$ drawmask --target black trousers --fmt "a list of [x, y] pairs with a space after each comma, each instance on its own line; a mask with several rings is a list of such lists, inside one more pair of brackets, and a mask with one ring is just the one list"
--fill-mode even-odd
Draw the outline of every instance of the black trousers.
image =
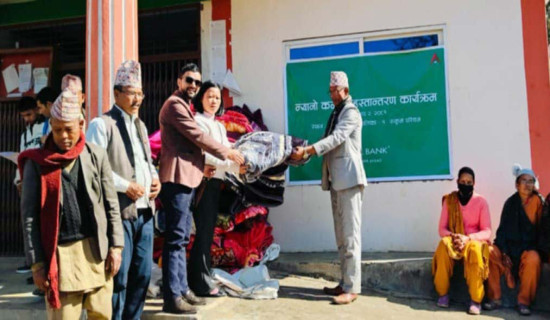
[[196, 233], [194, 243], [190, 255], [188, 269], [188, 281], [190, 289], [198, 295], [206, 295], [215, 288], [212, 280], [210, 271], [211, 265], [211, 246], [213, 241], [214, 231], [218, 213], [220, 194], [220, 188], [222, 180], [215, 178], [207, 180], [204, 191], [193, 213], [196, 229]]

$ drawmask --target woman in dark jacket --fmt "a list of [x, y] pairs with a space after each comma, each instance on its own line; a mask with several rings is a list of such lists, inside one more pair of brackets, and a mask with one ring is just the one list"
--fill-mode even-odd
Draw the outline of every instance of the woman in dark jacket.
[[515, 278], [519, 278], [518, 307], [519, 314], [530, 315], [529, 307], [535, 297], [541, 269], [541, 259], [537, 251], [543, 204], [545, 202], [536, 189], [536, 176], [532, 170], [517, 168], [515, 171], [517, 192], [507, 199], [504, 205], [494, 244], [491, 249], [490, 262], [490, 269], [488, 281], [488, 302], [483, 305], [485, 309], [494, 309], [501, 305], [501, 297], [500, 278], [503, 274], [507, 274], [507, 282], [509, 287], [515, 287]]

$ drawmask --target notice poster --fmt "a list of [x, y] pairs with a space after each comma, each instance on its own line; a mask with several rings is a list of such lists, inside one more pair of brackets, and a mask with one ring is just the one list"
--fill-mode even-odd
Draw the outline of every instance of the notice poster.
[[6, 68], [2, 71], [3, 80], [5, 85], [6, 92], [9, 93], [18, 88], [19, 86], [19, 77], [17, 73], [17, 71], [15, 67], [15, 64], [11, 64]]
[[[328, 85], [331, 71], [345, 71], [349, 79], [350, 93], [362, 116], [362, 157], [369, 181], [393, 181], [439, 179], [447, 179], [451, 177], [448, 116], [444, 48], [440, 47], [420, 51], [381, 54], [346, 58], [342, 58], [286, 63], [286, 109], [288, 134], [306, 139], [311, 143], [318, 141], [324, 134], [327, 122], [334, 107], [328, 92]], [[307, 165], [295, 168], [291, 167], [289, 173], [290, 184], [318, 183], [321, 178], [321, 157], [314, 157]]]

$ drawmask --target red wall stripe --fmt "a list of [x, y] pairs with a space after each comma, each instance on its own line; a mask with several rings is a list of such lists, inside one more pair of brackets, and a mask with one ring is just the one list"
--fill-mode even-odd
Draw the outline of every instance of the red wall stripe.
[[98, 1], [88, 0], [92, 3], [91, 7], [91, 11], [86, 14], [90, 16], [91, 22], [91, 46], [87, 54], [91, 54], [91, 63], [89, 69], [90, 70], [86, 70], [86, 75], [90, 74], [90, 77], [87, 76], [87, 81], [90, 81], [90, 85], [91, 91], [86, 94], [88, 95], [87, 102], [87, 108], [90, 119], [97, 116], [98, 94], [96, 87], [98, 76], [98, 70], [96, 65], [98, 58], [97, 46], [98, 36], [98, 28], [97, 30], [98, 22]]
[[535, 173], [539, 176], [541, 191], [544, 195], [550, 188], [550, 135], [550, 79], [548, 53], [547, 30], [545, 12], [545, 0], [521, 0], [523, 34], [524, 56], [529, 122], [529, 132], [530, 136], [532, 165]]
[[102, 47], [101, 58], [102, 68], [101, 81], [99, 82], [102, 87], [102, 96], [99, 101], [100, 101], [99, 110], [105, 111], [105, 108], [110, 109], [110, 89], [111, 91], [110, 84], [111, 71], [110, 64], [111, 54], [110, 27], [111, 23], [110, 19], [111, 9], [110, 4], [108, 0], [104, 0], [102, 3]]
[[[212, 21], [221, 20], [226, 20], [226, 46], [227, 68], [233, 70], [232, 65], [231, 26], [232, 28], [231, 19], [231, 0], [212, 0]], [[227, 89], [223, 89], [223, 95], [224, 103], [228, 106], [233, 106], [233, 98], [229, 95], [229, 91]]]

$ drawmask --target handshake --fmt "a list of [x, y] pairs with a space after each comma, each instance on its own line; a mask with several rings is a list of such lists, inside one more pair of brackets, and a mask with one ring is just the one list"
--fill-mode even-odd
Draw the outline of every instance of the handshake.
[[312, 155], [316, 154], [316, 153], [315, 149], [311, 146], [303, 147], [300, 146], [293, 148], [290, 158], [293, 160], [303, 160], [307, 159]]

